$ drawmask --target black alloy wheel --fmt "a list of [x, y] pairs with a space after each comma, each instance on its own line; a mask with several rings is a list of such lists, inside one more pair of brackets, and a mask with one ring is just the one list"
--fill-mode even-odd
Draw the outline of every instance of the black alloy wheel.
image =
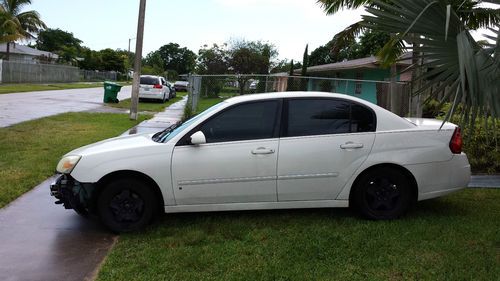
[[98, 199], [98, 208], [100, 217], [103, 223], [111, 230], [118, 233], [135, 231], [141, 229], [150, 223], [157, 208], [157, 204], [152, 190], [144, 183], [137, 179], [131, 178], [117, 180], [112, 182], [105, 187]]
[[351, 199], [351, 204], [365, 217], [376, 220], [385, 220], [398, 218], [408, 211], [413, 204], [416, 198], [412, 191], [410, 182], [407, 177], [396, 169], [388, 168], [376, 168], [365, 173], [358, 179], [353, 187]]

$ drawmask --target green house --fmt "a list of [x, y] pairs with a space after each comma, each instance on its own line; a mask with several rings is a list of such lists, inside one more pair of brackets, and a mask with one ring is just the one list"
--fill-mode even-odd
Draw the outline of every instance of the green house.
[[[351, 60], [336, 63], [307, 67], [307, 76], [312, 78], [307, 79], [307, 90], [340, 93], [358, 97], [376, 104], [383, 106], [387, 104], [389, 97], [389, 82], [391, 78], [391, 69], [382, 67], [378, 58], [372, 56], [366, 58]], [[403, 99], [406, 94], [408, 83], [411, 79], [411, 73], [396, 74], [396, 88], [395, 92]], [[396, 73], [400, 73], [411, 64], [411, 60], [407, 59], [397, 63], [396, 68]], [[295, 74], [299, 76], [300, 70], [294, 70]], [[410, 54], [405, 54], [409, 59]]]

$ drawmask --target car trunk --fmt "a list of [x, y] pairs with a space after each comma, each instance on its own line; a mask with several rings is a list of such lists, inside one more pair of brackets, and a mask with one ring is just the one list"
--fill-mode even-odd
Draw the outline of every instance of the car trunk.
[[452, 123], [446, 121], [443, 125], [443, 120], [434, 119], [422, 118], [404, 118], [417, 126], [416, 128], [420, 130], [440, 130], [438, 129], [446, 130], [450, 130], [455, 129], [456, 125]]

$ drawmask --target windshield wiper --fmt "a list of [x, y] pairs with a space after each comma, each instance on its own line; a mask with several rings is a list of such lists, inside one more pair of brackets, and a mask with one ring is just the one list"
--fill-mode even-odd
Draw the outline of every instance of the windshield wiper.
[[158, 142], [166, 135], [170, 133], [175, 129], [181, 125], [183, 123], [180, 121], [178, 121], [165, 129], [161, 131], [156, 133], [152, 136], [152, 140]]

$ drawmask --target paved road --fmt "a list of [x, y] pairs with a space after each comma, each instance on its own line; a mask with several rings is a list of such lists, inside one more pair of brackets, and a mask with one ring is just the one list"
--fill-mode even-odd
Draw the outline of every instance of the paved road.
[[[0, 127], [6, 127], [17, 123], [67, 112], [77, 112], [93, 110], [98, 110], [103, 107], [103, 88], [90, 88], [88, 89], [81, 89], [33, 92], [26, 93], [4, 94], [0, 94]], [[131, 97], [131, 86], [121, 88], [122, 89], [118, 96], [119, 100]]]

